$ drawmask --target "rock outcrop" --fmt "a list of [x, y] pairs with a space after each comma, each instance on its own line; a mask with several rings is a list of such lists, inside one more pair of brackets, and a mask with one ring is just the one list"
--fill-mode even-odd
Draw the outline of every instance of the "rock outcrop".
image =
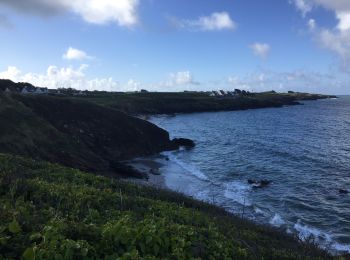
[[195, 145], [195, 144], [193, 140], [185, 138], [176, 138], [172, 140], [173, 145], [176, 147], [185, 147], [186, 149], [190, 149], [196, 146]]

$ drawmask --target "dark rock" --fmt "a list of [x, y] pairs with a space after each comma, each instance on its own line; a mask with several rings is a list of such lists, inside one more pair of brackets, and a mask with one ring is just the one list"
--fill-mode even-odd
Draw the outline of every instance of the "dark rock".
[[256, 184], [257, 182], [257, 181], [249, 179], [248, 180], [248, 184]]
[[150, 173], [154, 175], [160, 175], [160, 173], [158, 169], [150, 169]]
[[193, 140], [184, 138], [176, 138], [172, 140], [172, 143], [178, 147], [184, 147], [188, 149], [195, 147], [195, 144]]
[[146, 173], [139, 171], [132, 166], [123, 163], [117, 162], [110, 164], [110, 166], [111, 168], [120, 175], [126, 177], [130, 177], [142, 179], [148, 179], [148, 177]]
[[261, 180], [260, 183], [262, 186], [266, 186], [270, 184], [272, 182], [268, 180]]
[[258, 181], [250, 179], [248, 180], [248, 184], [252, 185], [253, 188], [262, 188], [267, 187], [270, 183], [271, 185], [271, 181], [267, 180], [262, 180]]

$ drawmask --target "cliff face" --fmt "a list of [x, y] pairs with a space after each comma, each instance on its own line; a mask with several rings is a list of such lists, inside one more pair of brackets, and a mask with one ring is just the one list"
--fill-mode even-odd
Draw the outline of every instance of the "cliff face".
[[71, 167], [103, 173], [112, 174], [116, 169], [121, 170], [118, 161], [156, 153], [163, 151], [178, 148], [175, 144], [169, 140], [169, 134], [164, 130], [146, 121], [132, 117], [118, 111], [88, 102], [70, 100], [72, 99], [46, 96], [31, 96], [15, 95], [11, 96], [1, 95], [0, 100], [0, 152], [16, 154], [56, 162]]

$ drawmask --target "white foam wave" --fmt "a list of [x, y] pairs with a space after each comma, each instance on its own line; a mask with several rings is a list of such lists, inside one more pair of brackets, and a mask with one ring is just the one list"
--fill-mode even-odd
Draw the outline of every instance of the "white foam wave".
[[271, 220], [268, 222], [272, 225], [276, 227], [279, 227], [285, 224], [286, 223], [280, 215], [276, 213], [271, 219]]
[[254, 211], [256, 214], [265, 215], [266, 213], [264, 211], [257, 207], [254, 207]]
[[206, 181], [208, 181], [209, 180], [207, 176], [201, 171], [193, 165], [188, 163], [186, 163], [180, 160], [174, 155], [171, 153], [166, 153], [166, 155], [169, 159], [171, 161], [175, 163], [181, 167], [181, 168], [190, 173], [199, 179]]
[[252, 204], [251, 200], [248, 198], [251, 187], [248, 185], [244, 183], [237, 181], [232, 181], [234, 182], [227, 183], [225, 189], [224, 196], [227, 198], [246, 206], [251, 206]]
[[316, 242], [317, 242], [325, 247], [338, 252], [343, 252], [350, 253], [350, 245], [342, 244], [335, 241], [331, 235], [323, 231], [316, 228], [312, 227], [302, 224], [300, 220], [298, 220], [298, 222], [294, 225], [294, 229], [298, 232], [299, 239], [306, 240], [310, 238], [314, 238]]
[[334, 242], [332, 245], [332, 248], [337, 251], [340, 252], [350, 253], [350, 245], [347, 245]]
[[329, 242], [333, 241], [332, 240], [330, 235], [325, 233], [320, 230], [316, 228], [312, 227], [302, 224], [300, 220], [293, 226], [298, 233], [300, 239], [305, 240], [311, 237], [312, 237], [318, 240], [323, 240]]

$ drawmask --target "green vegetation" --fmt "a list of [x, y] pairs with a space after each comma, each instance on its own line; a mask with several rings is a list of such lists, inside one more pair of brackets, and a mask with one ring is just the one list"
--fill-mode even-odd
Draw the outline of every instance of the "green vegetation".
[[122, 112], [86, 101], [72, 99], [64, 97], [25, 95], [9, 95], [0, 93], [0, 152], [20, 155], [58, 163], [67, 166], [109, 175], [122, 174], [130, 176], [130, 172], [122, 172], [118, 161], [156, 153], [169, 149], [173, 149], [177, 146], [169, 140], [169, 133], [146, 121], [129, 116]]
[[164, 114], [219, 111], [224, 111], [250, 109], [273, 107], [280, 107], [284, 105], [296, 105], [301, 100], [312, 100], [332, 97], [322, 95], [302, 93], [277, 93], [273, 92], [255, 93], [233, 97], [210, 97], [208, 93], [200, 92], [188, 92], [166, 93], [149, 92], [143, 93], [119, 93], [97, 92], [90, 92], [83, 96], [74, 97], [74, 99], [87, 100], [131, 114]]
[[255, 225], [227, 213], [223, 209], [193, 200], [176, 193], [145, 187], [141, 187], [113, 179], [97, 176], [46, 162], [36, 161], [10, 155], [0, 154], [0, 259], [17, 259], [22, 258], [26, 260], [39, 259], [187, 259], [191, 258], [204, 259], [322, 259], [330, 257], [327, 253], [310, 244], [299, 242], [295, 239], [270, 228]]
[[7, 90], [0, 95], [0, 259], [23, 259], [27, 260], [42, 259], [319, 259], [330, 258], [329, 254], [312, 243], [306, 243], [269, 227], [259, 226], [228, 213], [224, 209], [188, 198], [178, 193], [130, 184], [119, 179], [103, 177], [96, 175], [145, 177], [122, 167], [119, 161], [177, 148], [176, 141], [170, 141], [168, 132], [146, 121], [124, 114], [144, 114], [215, 111], [270, 107], [297, 104], [297, 100], [308, 100], [325, 98], [329, 96], [295, 93], [281, 94], [270, 92], [221, 98], [211, 97], [206, 93], [120, 93], [88, 92], [83, 95], [38, 95], [22, 95], [18, 94], [26, 83], [18, 84], [0, 80], [0, 90]]

